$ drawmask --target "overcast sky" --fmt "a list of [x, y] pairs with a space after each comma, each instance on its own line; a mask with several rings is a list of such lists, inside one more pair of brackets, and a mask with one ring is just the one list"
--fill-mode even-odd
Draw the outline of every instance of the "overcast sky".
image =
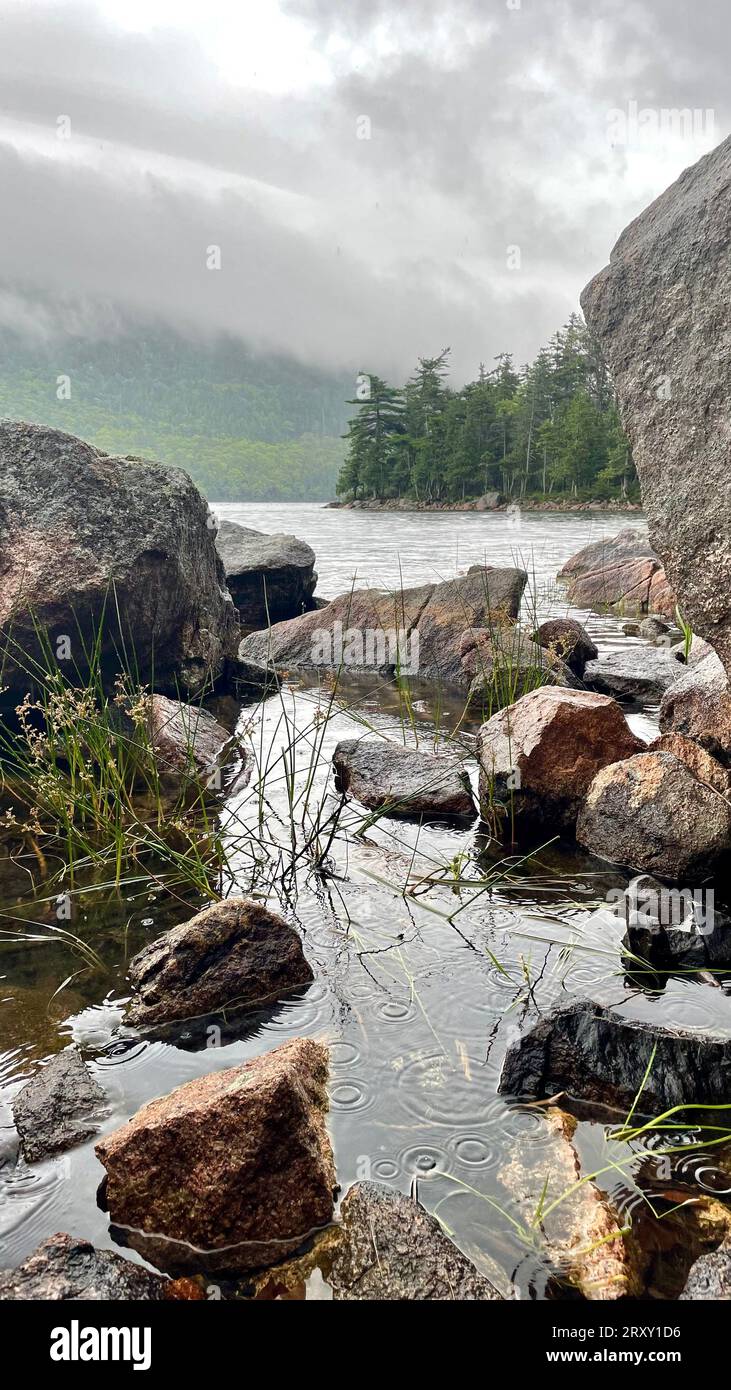
[[[66, 331], [108, 335], [150, 318], [196, 335], [230, 331], [259, 347], [293, 354], [316, 365], [404, 376], [417, 358], [451, 344], [456, 374], [464, 379], [504, 348], [526, 361], [575, 308], [583, 284], [602, 266], [622, 227], [685, 168], [728, 134], [730, 0], [286, 0], [0, 0], [0, 323], [44, 335]], [[667, 112], [695, 110], [695, 131], [683, 130]]]

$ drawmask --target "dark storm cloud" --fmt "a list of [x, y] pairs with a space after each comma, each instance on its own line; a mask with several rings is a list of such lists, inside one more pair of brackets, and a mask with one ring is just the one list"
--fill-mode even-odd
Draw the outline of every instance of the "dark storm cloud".
[[[467, 374], [504, 347], [525, 361], [576, 306], [579, 289], [604, 260], [621, 227], [699, 150], [678, 151], [670, 175], [649, 156], [644, 165], [606, 139], [608, 111], [624, 105], [715, 108], [718, 139], [729, 129], [723, 35], [731, 28], [726, 0], [663, 0], [648, 6], [628, 0], [524, 0], [516, 11], [501, 0], [434, 1], [283, 0], [282, 10], [307, 24], [332, 63], [333, 81], [281, 96], [227, 85], [191, 35], [173, 31], [123, 32], [104, 21], [91, 5], [0, 6], [2, 17], [0, 155], [2, 190], [0, 321], [51, 333], [59, 329], [107, 332], [134, 319], [153, 318], [193, 333], [233, 332], [268, 349], [289, 351], [319, 364], [405, 372], [417, 356], [451, 344], [458, 373]], [[222, 270], [206, 270], [206, 247], [221, 245]], [[58, 116], [70, 116], [72, 140], [55, 140]], [[520, 246], [521, 270], [508, 269], [506, 247]], [[362, 116], [372, 122], [371, 139], [356, 139]]]

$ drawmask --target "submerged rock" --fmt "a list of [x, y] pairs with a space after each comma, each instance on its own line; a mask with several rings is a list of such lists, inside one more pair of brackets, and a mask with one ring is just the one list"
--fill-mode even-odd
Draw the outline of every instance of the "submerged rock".
[[716, 1250], [701, 1256], [692, 1266], [685, 1287], [680, 1295], [680, 1300], [691, 1301], [725, 1301], [731, 1299], [731, 1238], [727, 1238]]
[[159, 1268], [173, 1272], [200, 1270], [238, 1273], [271, 1264], [294, 1252], [312, 1232], [332, 1220], [335, 1175], [332, 1151], [326, 1129], [328, 1050], [312, 1039], [297, 1038], [240, 1066], [199, 1077], [141, 1108], [129, 1122], [97, 1143], [96, 1152], [107, 1171], [105, 1198], [111, 1222], [125, 1228], [126, 1242]]
[[240, 750], [235, 740], [210, 712], [199, 706], [193, 706], [159, 695], [152, 695], [147, 702], [147, 723], [150, 740], [157, 757], [161, 775], [177, 781], [181, 779], [205, 780], [214, 787], [217, 773], [228, 756]]
[[621, 234], [608, 265], [581, 295], [586, 317], [607, 358], [640, 479], [651, 541], [677, 594], [685, 619], [716, 648], [727, 670], [731, 669], [731, 476], [729, 472], [729, 426], [731, 386], [728, 346], [728, 309], [731, 287], [728, 229], [731, 218], [731, 139], [727, 139], [689, 169]]
[[626, 527], [613, 537], [592, 542], [567, 561], [558, 576], [567, 582], [567, 597], [576, 607], [600, 610], [611, 608], [621, 614], [638, 615], [650, 612], [673, 616], [677, 603], [669, 590], [661, 562], [653, 550], [645, 533], [633, 527]]
[[584, 627], [574, 619], [565, 617], [546, 620], [537, 630], [536, 639], [542, 647], [553, 652], [566, 663], [574, 674], [581, 678], [587, 661], [596, 659], [599, 654], [595, 644]]
[[606, 652], [597, 659], [587, 663], [584, 673], [584, 680], [587, 685], [601, 692], [618, 698], [642, 700], [660, 700], [665, 692], [683, 675], [683, 668], [668, 650], [638, 646], [633, 648]]
[[74, 1047], [57, 1054], [19, 1092], [12, 1103], [13, 1115], [21, 1141], [22, 1152], [28, 1162], [35, 1162], [53, 1153], [64, 1151], [87, 1140], [98, 1132], [99, 1126], [96, 1122], [106, 1105], [106, 1095], [82, 1059], [79, 1050]]
[[498, 1172], [499, 1181], [510, 1197], [513, 1209], [526, 1228], [531, 1228], [539, 1209], [547, 1213], [540, 1223], [540, 1236], [547, 1258], [558, 1267], [563, 1276], [588, 1299], [600, 1301], [640, 1296], [644, 1291], [645, 1260], [637, 1243], [628, 1236], [625, 1219], [593, 1181], [582, 1179], [581, 1165], [573, 1141], [577, 1120], [553, 1106], [540, 1112], [541, 1134], [523, 1132], [512, 1138], [506, 1160]]
[[496, 802], [504, 804], [513, 818], [573, 830], [581, 802], [598, 770], [610, 763], [630, 756], [645, 746], [631, 731], [619, 706], [608, 697], [590, 692], [546, 686], [530, 693], [493, 716], [480, 730], [478, 741], [481, 804], [485, 815], [493, 815]]
[[160, 1300], [176, 1296], [176, 1286], [170, 1281], [108, 1250], [98, 1250], [86, 1240], [59, 1233], [47, 1238], [17, 1269], [0, 1271], [0, 1300], [66, 1301], [89, 1300], [97, 1301]]
[[0, 423], [0, 546], [4, 560], [0, 580], [0, 658], [9, 700], [30, 686], [27, 668], [43, 658], [37, 633], [45, 630], [51, 649], [59, 653], [59, 667], [72, 681], [85, 675], [85, 652], [94, 648], [96, 630], [101, 630], [101, 662], [110, 676], [119, 671], [123, 647], [141, 682], [166, 692], [195, 694], [224, 673], [228, 658], [235, 654], [239, 620], [226, 590], [222, 563], [217, 555], [206, 501], [184, 471], [141, 459], [112, 457], [72, 436], [44, 426], [6, 421]]
[[341, 1206], [342, 1235], [335, 1249], [330, 1278], [335, 1300], [386, 1301], [463, 1300], [500, 1301], [501, 1295], [446, 1235], [437, 1220], [415, 1201], [386, 1186], [372, 1182], [359, 1182], [350, 1188]]
[[339, 742], [332, 758], [339, 789], [353, 796], [366, 807], [373, 810], [387, 810], [390, 815], [475, 816], [475, 806], [468, 777], [453, 757], [426, 753], [381, 740], [352, 740]]
[[698, 882], [728, 855], [731, 844], [731, 804], [706, 784], [697, 780], [682, 761], [669, 752], [644, 752], [602, 769], [592, 781], [579, 813], [576, 830], [577, 841], [597, 857], [674, 881], [693, 884]]
[[710, 652], [696, 662], [692, 660], [663, 698], [660, 708], [660, 728], [663, 733], [676, 732], [693, 739], [727, 765], [731, 762], [731, 694], [726, 673], [716, 652]]
[[135, 996], [124, 1021], [131, 1026], [140, 1027], [199, 1018], [221, 1010], [232, 1011], [253, 1008], [269, 1000], [282, 998], [313, 980], [313, 973], [303, 953], [299, 935], [280, 918], [252, 900], [229, 898], [206, 909], [184, 924], [167, 932], [140, 951], [129, 964], [128, 978]]
[[459, 641], [466, 628], [507, 625], [516, 619], [527, 577], [523, 570], [479, 568], [458, 579], [392, 592], [370, 589], [347, 592], [320, 609], [244, 638], [238, 652], [242, 660], [268, 663], [277, 669], [315, 669], [356, 674], [365, 671], [392, 677], [396, 672], [440, 684], [465, 688], [472, 678], [463, 670]]
[[224, 564], [227, 584], [243, 625], [252, 628], [261, 628], [278, 621], [294, 617], [311, 608], [317, 576], [314, 571], [315, 554], [309, 545], [288, 533], [265, 534], [242, 526], [225, 518], [220, 523], [216, 539], [216, 547]]
[[727, 1104], [731, 1064], [731, 1035], [693, 1032], [630, 1019], [590, 1001], [580, 1001], [549, 1011], [507, 1050], [499, 1083], [499, 1093], [536, 1099], [565, 1092], [573, 1098], [627, 1111], [643, 1087], [636, 1108], [636, 1114], [658, 1114], [677, 1106]]

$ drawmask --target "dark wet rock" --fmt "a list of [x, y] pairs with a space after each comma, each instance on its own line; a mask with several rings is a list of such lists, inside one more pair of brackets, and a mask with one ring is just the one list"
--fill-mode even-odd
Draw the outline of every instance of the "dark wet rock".
[[216, 546], [224, 564], [227, 584], [243, 625], [250, 628], [260, 628], [298, 615], [312, 607], [312, 599], [317, 580], [314, 570], [315, 554], [309, 545], [288, 533], [265, 534], [242, 526], [225, 518], [220, 523], [216, 539]]
[[481, 727], [477, 742], [480, 765], [480, 797], [484, 815], [494, 814], [495, 803], [502, 803], [516, 819], [558, 828], [573, 829], [582, 800], [597, 772], [608, 764], [633, 755], [645, 746], [631, 731], [619, 706], [610, 698], [592, 692], [545, 686], [528, 694], [495, 715]]
[[688, 970], [718, 970], [731, 968], [731, 923], [727, 915], [716, 908], [713, 889], [672, 888], [648, 875], [641, 875], [632, 882], [622, 895], [617, 889], [616, 915], [626, 928], [622, 943], [626, 955], [626, 968], [629, 974], [642, 974], [646, 965], [659, 975]]
[[731, 210], [731, 139], [727, 139], [689, 169], [621, 234], [607, 266], [581, 295], [586, 317], [607, 358], [640, 479], [651, 541], [679, 598], [682, 613], [694, 630], [713, 643], [727, 670], [731, 669], [731, 485], [728, 424], [731, 389], [728, 346], [728, 310], [731, 273], [728, 232]]
[[226, 591], [223, 567], [217, 554], [207, 503], [185, 472], [146, 460], [111, 457], [78, 439], [45, 426], [7, 421], [0, 423], [0, 548], [4, 560], [0, 580], [0, 653], [8, 699], [30, 684], [24, 669], [32, 659], [42, 660], [36, 628], [46, 629], [51, 648], [62, 654], [66, 649], [61, 639], [68, 638], [69, 657], [60, 656], [59, 665], [72, 681], [85, 671], [84, 647], [93, 649], [95, 630], [102, 628], [101, 657], [110, 675], [120, 669], [123, 644], [141, 680], [164, 692], [195, 694], [211, 680], [224, 675], [227, 658], [235, 653], [238, 630], [237, 614]]
[[198, 1077], [139, 1110], [129, 1122], [97, 1143], [96, 1151], [107, 1172], [105, 1199], [112, 1223], [124, 1228], [127, 1243], [159, 1268], [173, 1272], [204, 1270], [236, 1273], [271, 1264], [294, 1252], [312, 1232], [332, 1220], [335, 1175], [332, 1151], [326, 1129], [328, 1048], [309, 1038], [297, 1038], [240, 1066]]
[[692, 1266], [684, 1289], [680, 1296], [681, 1301], [725, 1301], [731, 1299], [731, 1238], [729, 1238], [715, 1250], [700, 1257]]
[[659, 638], [665, 638], [671, 631], [669, 624], [661, 619], [654, 616], [648, 616], [639, 625], [639, 636], [647, 640], [655, 641]]
[[694, 777], [685, 764], [669, 752], [645, 752], [602, 769], [593, 780], [578, 815], [576, 837], [581, 845], [599, 858], [682, 883], [698, 883], [728, 855], [731, 844], [731, 806], [722, 796]]
[[587, 1300], [604, 1301], [640, 1296], [644, 1291], [647, 1257], [628, 1231], [626, 1220], [606, 1194], [584, 1175], [574, 1143], [577, 1120], [554, 1106], [548, 1106], [536, 1115], [537, 1128], [519, 1131], [511, 1140], [505, 1159], [498, 1172], [498, 1179], [510, 1198], [511, 1210], [527, 1229], [533, 1227], [537, 1210], [547, 1212], [540, 1225], [541, 1248], [547, 1259]]
[[594, 660], [599, 655], [598, 650], [585, 628], [577, 620], [563, 617], [548, 620], [541, 624], [535, 636], [540, 646], [553, 652], [566, 663], [574, 674], [581, 678], [587, 661]]
[[150, 1300], [158, 1301], [175, 1295], [170, 1281], [108, 1250], [98, 1250], [86, 1240], [62, 1233], [47, 1238], [17, 1269], [0, 1271], [0, 1300], [70, 1301], [85, 1300], [101, 1301]]
[[412, 1199], [384, 1185], [372, 1182], [359, 1182], [349, 1190], [341, 1205], [342, 1237], [336, 1247], [330, 1276], [335, 1300], [364, 1301], [412, 1301], [441, 1300], [500, 1301], [501, 1295], [446, 1235], [437, 1220]]
[[57, 1054], [18, 1093], [12, 1105], [15, 1124], [21, 1139], [22, 1152], [28, 1162], [35, 1162], [51, 1154], [66, 1150], [88, 1139], [98, 1132], [99, 1124], [94, 1122], [105, 1111], [106, 1095], [82, 1059], [78, 1049], [74, 1047]]
[[542, 685], [556, 685], [566, 688], [583, 688], [580, 681], [556, 654], [542, 647], [518, 627], [508, 629], [499, 637], [485, 629], [473, 629], [463, 635], [461, 664], [466, 677], [471, 679], [467, 700], [474, 711], [481, 709], [486, 717]]
[[648, 751], [671, 753], [682, 762], [697, 779], [710, 787], [724, 797], [731, 795], [731, 772], [697, 742], [683, 734], [673, 732], [662, 734], [648, 746]]
[[194, 1020], [221, 1010], [253, 1009], [270, 1000], [283, 998], [294, 990], [311, 983], [313, 975], [296, 932], [279, 917], [256, 902], [233, 897], [203, 910], [187, 923], [170, 930], [144, 948], [131, 960], [128, 977], [135, 996], [124, 1021], [131, 1026], [144, 1027], [179, 1020]]
[[665, 692], [683, 675], [682, 667], [669, 651], [659, 648], [654, 650], [640, 645], [636, 647], [605, 652], [597, 659], [587, 663], [584, 673], [584, 682], [588, 686], [616, 698], [639, 700], [660, 700]]
[[523, 570], [476, 567], [465, 576], [436, 585], [429, 584], [396, 592], [357, 590], [342, 595], [323, 608], [246, 637], [239, 648], [240, 659], [267, 663], [278, 670], [303, 669], [338, 671], [355, 674], [366, 671], [392, 677], [396, 671], [434, 683], [465, 688], [472, 678], [463, 669], [459, 642], [465, 629], [507, 625], [516, 619], [527, 577]]
[[567, 597], [576, 607], [600, 610], [610, 608], [619, 613], [633, 615], [654, 612], [673, 616], [676, 604], [667, 584], [661, 562], [655, 554], [645, 533], [635, 528], [627, 527], [614, 536], [591, 543], [566, 562], [558, 576], [567, 583]]
[[538, 1099], [566, 1092], [570, 1097], [626, 1111], [632, 1105], [650, 1068], [635, 1111], [640, 1114], [659, 1114], [675, 1106], [727, 1104], [731, 1074], [731, 1036], [721, 1033], [687, 1031], [630, 1019], [590, 1001], [581, 1001], [549, 1011], [507, 1050], [498, 1088], [501, 1094]]
[[354, 797], [370, 810], [387, 810], [392, 815], [418, 816], [423, 815], [474, 816], [475, 808], [469, 778], [454, 758], [443, 754], [436, 755], [403, 747], [383, 740], [354, 740], [339, 742], [332, 757], [338, 788]]
[[731, 694], [726, 673], [719, 658], [713, 651], [696, 661], [691, 660], [679, 679], [664, 695], [660, 708], [660, 728], [663, 733], [674, 732], [683, 734], [697, 742], [726, 765], [731, 764]]
[[186, 779], [205, 782], [215, 789], [217, 779], [216, 774], [226, 761], [241, 751], [236, 741], [210, 712], [199, 706], [188, 705], [161, 695], [152, 695], [147, 702], [147, 727], [152, 746], [156, 754], [161, 775], [175, 780]]

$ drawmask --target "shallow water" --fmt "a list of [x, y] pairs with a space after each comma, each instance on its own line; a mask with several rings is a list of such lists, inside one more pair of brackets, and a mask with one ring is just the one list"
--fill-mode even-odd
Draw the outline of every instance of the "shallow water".
[[[691, 981], [673, 981], [660, 996], [633, 996], [619, 968], [619, 924], [599, 906], [609, 887], [625, 881], [566, 845], [552, 845], [511, 880], [505, 876], [479, 891], [496, 857], [479, 825], [457, 828], [386, 820], [356, 836], [362, 817], [355, 807], [346, 816], [349, 833], [332, 844], [329, 875], [301, 873], [288, 895], [273, 893], [269, 902], [299, 928], [316, 980], [301, 998], [285, 1002], [219, 1046], [197, 1048], [194, 1035], [176, 1045], [120, 1033], [126, 963], [144, 941], [191, 914], [182, 904], [162, 907], [145, 883], [119, 901], [88, 898], [72, 930], [92, 945], [104, 964], [94, 969], [63, 941], [3, 946], [0, 966], [0, 1265], [16, 1265], [46, 1236], [61, 1229], [112, 1247], [108, 1221], [94, 1200], [103, 1172], [90, 1143], [30, 1168], [18, 1159], [8, 1102], [41, 1060], [74, 1040], [79, 1043], [110, 1098], [103, 1129], [115, 1128], [146, 1101], [201, 1073], [237, 1064], [299, 1034], [328, 1040], [332, 1059], [330, 1127], [342, 1189], [366, 1176], [412, 1191], [440, 1217], [459, 1243], [506, 1293], [513, 1283], [521, 1297], [546, 1297], [550, 1271], [540, 1249], [526, 1247], [511, 1224], [516, 1198], [502, 1186], [500, 1173], [518, 1136], [535, 1153], [536, 1203], [542, 1187], [541, 1155], [549, 1139], [540, 1110], [510, 1103], [496, 1094], [504, 1048], [520, 1027], [553, 1001], [581, 995], [620, 1005], [636, 1016], [670, 1018], [689, 1027], [730, 1026], [726, 991]], [[221, 506], [220, 512], [257, 529], [293, 531], [317, 550], [320, 593], [331, 597], [349, 587], [353, 578], [384, 587], [449, 577], [484, 559], [493, 564], [521, 562], [531, 571], [540, 616], [569, 610], [552, 580], [563, 562], [585, 543], [629, 524], [627, 515], [524, 515], [518, 530], [502, 514], [377, 514], [331, 511], [305, 506]], [[243, 707], [240, 723], [260, 750], [281, 745], [283, 709], [301, 731], [299, 788], [307, 775], [316, 728], [322, 740], [310, 806], [327, 796], [330, 756], [338, 739], [362, 731], [364, 722], [400, 740], [403, 726], [390, 689], [367, 681], [325, 726], [312, 721], [327, 696], [312, 679], [291, 686], [261, 709]], [[634, 1211], [641, 1201], [627, 1147], [608, 1140], [604, 1124], [583, 1122], [576, 1140], [585, 1164], [604, 1168], [610, 1155], [622, 1167], [601, 1180], [623, 1210]], [[284, 781], [275, 773], [268, 783], [271, 808], [265, 838], [287, 842]], [[628, 644], [615, 618], [579, 613], [601, 647]], [[447, 866], [461, 853], [476, 887], [454, 887]], [[637, 707], [628, 715], [635, 731], [651, 736], [657, 710]], [[18, 876], [3, 887], [5, 913], [28, 896]], [[426, 705], [418, 710], [420, 745], [429, 748], [435, 731]], [[251, 857], [241, 852], [235, 886], [242, 893], [251, 889]], [[226, 809], [250, 817], [250, 793], [239, 792]], [[25, 920], [50, 920], [44, 908], [15, 908]], [[433, 882], [404, 897], [405, 878]], [[312, 1281], [309, 1296], [327, 1296], [320, 1282]]]

